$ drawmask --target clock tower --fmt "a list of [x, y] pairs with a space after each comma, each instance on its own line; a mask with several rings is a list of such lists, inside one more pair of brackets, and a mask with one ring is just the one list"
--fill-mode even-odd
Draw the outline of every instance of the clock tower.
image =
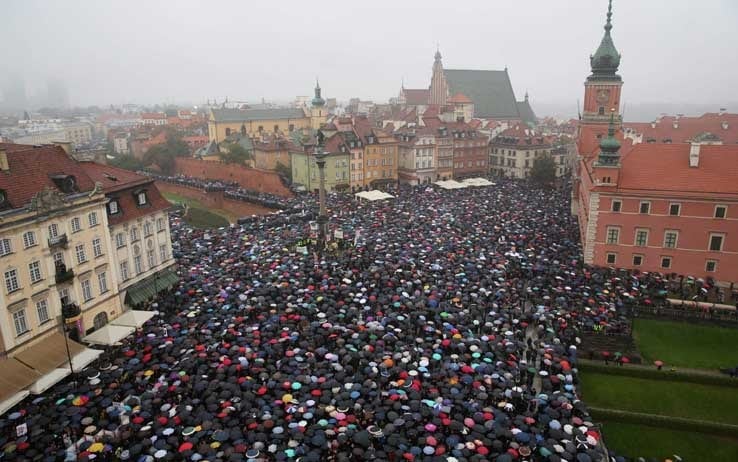
[[609, 1], [606, 23], [604, 27], [605, 33], [595, 54], [590, 57], [591, 73], [585, 82], [585, 93], [581, 125], [598, 125], [602, 127], [602, 131], [605, 132], [613, 114], [619, 126], [622, 121], [620, 114], [621, 90], [623, 83], [621, 77], [617, 73], [621, 57], [614, 45], [611, 35], [612, 0]]

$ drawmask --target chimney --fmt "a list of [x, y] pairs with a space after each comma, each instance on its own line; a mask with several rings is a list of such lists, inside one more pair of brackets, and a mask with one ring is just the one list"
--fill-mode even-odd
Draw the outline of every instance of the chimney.
[[675, 120], [673, 123], [673, 128], [676, 129], [680, 126], [679, 125], [678, 121]]
[[719, 111], [719, 115], [722, 116], [726, 113], [727, 109], [725, 108], [720, 108]]
[[71, 152], [71, 142], [67, 141], [54, 141], [53, 144], [54, 146], [61, 147], [65, 152], [68, 156]]
[[689, 158], [690, 167], [695, 168], [699, 166], [699, 161], [700, 147], [701, 147], [699, 143], [691, 143]]
[[727, 121], [723, 121], [725, 122], [722, 122], [721, 127], [722, 125], [722, 129], [727, 130], [729, 127], [729, 125]]
[[4, 149], [0, 149], [0, 171], [5, 172], [9, 172], [9, 164], [6, 150]]
[[657, 123], [656, 121], [652, 121], [651, 124], [651, 128], [656, 128]]

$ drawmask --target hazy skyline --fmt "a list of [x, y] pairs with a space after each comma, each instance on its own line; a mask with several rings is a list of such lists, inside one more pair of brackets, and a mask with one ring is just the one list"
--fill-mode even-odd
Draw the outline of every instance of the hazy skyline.
[[[64, 82], [72, 105], [179, 102], [201, 102], [208, 98], [285, 101], [311, 93], [318, 75], [325, 96], [346, 100], [351, 97], [384, 101], [397, 95], [403, 78], [407, 88], [428, 87], [436, 44], [440, 46], [445, 68], [504, 69], [507, 65], [518, 100], [528, 91], [534, 103], [574, 106], [583, 94], [582, 84], [589, 71], [589, 55], [595, 51], [603, 34], [607, 0], [592, 0], [492, 2], [382, 1], [363, 3], [328, 1], [298, 2], [168, 1], [146, 2], [135, 0], [125, 2], [5, 0], [0, 37], [4, 45], [4, 78], [17, 73], [24, 81], [28, 96], [44, 93], [49, 80]], [[738, 55], [729, 36], [738, 20], [738, 3], [733, 0], [704, 0], [697, 5], [689, 0], [614, 0], [613, 39], [623, 57], [620, 72], [625, 82], [623, 102], [634, 105], [651, 102], [727, 104], [738, 99], [733, 87], [738, 78]]]

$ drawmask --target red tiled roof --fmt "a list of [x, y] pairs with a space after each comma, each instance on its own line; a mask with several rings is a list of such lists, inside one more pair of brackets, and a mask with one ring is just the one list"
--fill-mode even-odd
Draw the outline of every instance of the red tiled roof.
[[648, 144], [642, 143], [635, 146], [620, 159], [622, 165], [619, 177], [618, 189], [679, 192], [705, 194], [727, 194], [738, 198], [738, 145], [701, 145], [698, 167], [690, 167], [689, 156], [691, 145], [686, 143], [672, 144]]
[[428, 105], [430, 98], [430, 89], [403, 89], [406, 105]]
[[[79, 162], [80, 167], [93, 181], [101, 183], [106, 196], [114, 198], [118, 201], [121, 213], [108, 216], [109, 225], [113, 225], [131, 220], [169, 208], [171, 204], [161, 195], [153, 179], [127, 170], [92, 162]], [[148, 204], [139, 208], [134, 195], [140, 189], [146, 189]]]
[[[656, 121], [654, 126], [650, 123], [625, 123], [624, 127], [633, 129], [637, 134], [643, 134], [643, 143], [652, 138], [658, 143], [668, 139], [675, 143], [681, 143], [688, 142], [698, 135], [705, 133], [710, 133], [717, 136], [726, 144], [738, 144], [738, 114], [729, 114], [707, 113], [697, 117], [685, 117], [665, 116]], [[727, 123], [727, 128], [723, 128], [723, 123]], [[677, 128], [673, 127], [676, 122]]]
[[0, 143], [0, 149], [6, 150], [10, 172], [0, 172], [0, 188], [5, 191], [10, 205], [14, 208], [19, 208], [27, 205], [36, 194], [47, 187], [58, 190], [57, 186], [50, 176], [61, 174], [74, 176], [78, 192], [91, 191], [94, 187], [94, 182], [76, 162], [60, 147], [52, 145], [45, 145], [38, 147], [27, 145]]
[[478, 119], [473, 119], [469, 121], [469, 124], [472, 128], [477, 129], [482, 125], [482, 121]]
[[86, 174], [90, 177], [93, 182], [100, 182], [103, 187], [103, 191], [107, 193], [140, 185], [152, 181], [151, 178], [141, 175], [131, 171], [111, 166], [88, 161], [79, 162], [79, 165]]
[[[137, 219], [137, 218], [170, 208], [172, 206], [161, 194], [152, 179], [150, 182], [139, 186], [135, 186], [112, 193], [108, 196], [115, 198], [118, 202], [121, 213], [113, 215], [108, 215], [109, 224], [113, 225]], [[134, 191], [138, 191], [139, 187], [145, 189], [147, 194], [148, 204], [144, 206], [139, 207], [134, 196]]]
[[448, 98], [447, 102], [449, 103], [456, 104], [471, 104], [474, 102], [462, 93], [456, 93], [456, 94], [449, 98]]
[[141, 113], [141, 119], [166, 119], [166, 114], [164, 113]]

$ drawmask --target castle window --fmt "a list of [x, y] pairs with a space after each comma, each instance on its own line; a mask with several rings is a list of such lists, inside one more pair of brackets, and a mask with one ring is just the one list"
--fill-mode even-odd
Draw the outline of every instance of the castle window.
[[603, 116], [605, 115], [605, 108], [602, 106], [601, 105], [598, 109], [598, 115]]

